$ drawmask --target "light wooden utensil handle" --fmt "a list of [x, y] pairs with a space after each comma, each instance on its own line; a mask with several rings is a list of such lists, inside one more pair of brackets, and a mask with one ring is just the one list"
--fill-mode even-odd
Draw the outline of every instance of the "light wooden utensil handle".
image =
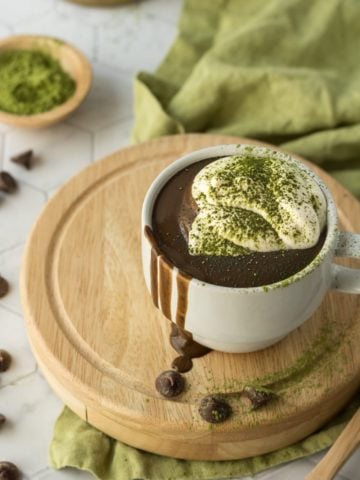
[[340, 468], [360, 443], [360, 409], [359, 409], [326, 455], [310, 474], [306, 478], [305, 480], [332, 480]]

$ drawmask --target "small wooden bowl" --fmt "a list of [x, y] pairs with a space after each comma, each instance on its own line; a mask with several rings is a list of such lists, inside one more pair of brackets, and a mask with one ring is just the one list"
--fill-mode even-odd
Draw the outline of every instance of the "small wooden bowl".
[[14, 125], [19, 127], [34, 128], [46, 127], [62, 120], [78, 108], [88, 93], [92, 82], [92, 71], [90, 63], [84, 55], [76, 48], [61, 40], [52, 37], [44, 36], [18, 35], [12, 36], [0, 41], [0, 53], [6, 50], [40, 50], [58, 60], [62, 68], [66, 72], [72, 77], [76, 84], [75, 92], [68, 100], [48, 111], [42, 113], [30, 115], [23, 115], [8, 113], [0, 110], [0, 123], [4, 123]]

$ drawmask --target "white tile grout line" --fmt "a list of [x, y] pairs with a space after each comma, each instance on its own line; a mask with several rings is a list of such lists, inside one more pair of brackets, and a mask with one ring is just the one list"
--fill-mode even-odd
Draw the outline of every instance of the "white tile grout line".
[[98, 60], [99, 48], [99, 30], [100, 26], [99, 25], [95, 25], [93, 28], [93, 58], [94, 62], [97, 62]]
[[94, 132], [90, 129], [87, 128], [83, 126], [79, 126], [78, 124], [72, 122], [72, 121], [71, 117], [61, 122], [64, 124], [77, 129], [89, 135], [93, 135]]
[[61, 15], [61, 11], [59, 11], [59, 0], [54, 0], [54, 12], [57, 14]]
[[0, 391], [10, 387], [13, 387], [18, 384], [32, 376], [38, 373], [38, 365], [36, 364], [35, 368], [30, 372], [26, 374], [20, 376], [14, 379], [13, 380], [3, 384], [0, 384]]
[[65, 21], [69, 19], [69, 16], [60, 11], [57, 7], [56, 9], [56, 2], [54, 5], [55, 9], [54, 7], [54, 13], [59, 16], [62, 20], [66, 20]]
[[22, 245], [24, 246], [26, 242], [22, 241], [20, 242], [15, 244], [2, 250], [0, 250], [0, 256], [4, 254], [5, 253], [12, 252], [10, 251], [14, 250]]
[[0, 302], [0, 310], [2, 309], [18, 317], [22, 320], [24, 319], [24, 315], [21, 313], [20, 313], [7, 305], [5, 305]]
[[106, 130], [110, 128], [115, 126], [120, 125], [123, 123], [126, 123], [130, 121], [134, 121], [134, 115], [132, 114], [128, 114], [130, 115], [123, 118], [115, 120], [112, 122], [102, 127], [95, 132], [95, 138], [99, 133], [103, 133]]
[[96, 60], [97, 50], [97, 43], [96, 45], [97, 38], [97, 34], [96, 32], [98, 27], [93, 25], [87, 25], [91, 28], [92, 34], [92, 39], [91, 58], [90, 56], [91, 63], [95, 61]]
[[90, 160], [89, 162], [90, 164], [94, 162], [95, 150], [95, 134], [93, 133], [91, 133], [90, 138]]
[[[134, 117], [133, 113], [123, 117], [119, 117], [115, 118], [110, 122], [105, 124], [100, 128], [96, 129], [96, 131], [91, 130], [83, 126], [79, 126], [75, 123], [72, 122], [71, 118], [65, 121], [64, 123], [69, 126], [77, 128], [85, 133], [89, 134], [93, 137], [95, 142], [98, 134], [103, 132], [108, 129], [115, 126], [120, 125], [123, 123], [126, 123], [130, 121], [134, 121]], [[130, 138], [129, 136], [129, 140], [130, 142]]]
[[102, 63], [99, 59], [95, 59], [97, 60], [93, 60], [92, 64], [95, 68], [98, 65], [102, 67], [102, 68], [106, 68], [109, 72], [112, 72], [116, 74], [117, 75], [122, 76], [127, 80], [131, 80], [132, 78], [129, 79], [128, 72], [125, 74], [124, 72], [120, 72], [118, 71], [116, 66], [112, 65], [110, 66], [107, 64]]
[[104, 61], [100, 59], [95, 60], [98, 64], [110, 69], [114, 71], [115, 73], [125, 75], [131, 75], [131, 78], [133, 78], [137, 75], [138, 71], [131, 68], [132, 67], [127, 68], [123, 68], [118, 66], [111, 65], [105, 61]]
[[175, 28], [175, 34], [174, 41], [176, 37], [178, 32], [178, 22], [180, 19], [181, 12], [178, 17], [174, 18], [174, 21], [171, 21], [163, 17], [159, 17], [157, 13], [155, 12], [146, 12], [142, 13], [143, 17], [152, 20], [156, 20], [164, 24], [165, 25], [170, 25]]
[[39, 478], [39, 474], [41, 476], [42, 474], [52, 470], [48, 467], [46, 466], [33, 473], [31, 477], [32, 480], [37, 480], [35, 479]]
[[12, 35], [14, 31], [14, 30], [13, 26], [9, 23], [7, 23], [7, 21], [0, 20], [0, 25], [4, 26], [5, 28], [9, 30]]
[[39, 193], [43, 194], [44, 198], [46, 198], [46, 191], [32, 184], [27, 181], [22, 179], [23, 180], [17, 180], [15, 176], [16, 175], [13, 175], [15, 178], [17, 182], [20, 186], [23, 185], [36, 191]]
[[2, 141], [1, 142], [0, 162], [0, 166], [2, 170], [4, 164], [5, 158], [5, 135], [6, 134], [2, 133], [0, 135]]

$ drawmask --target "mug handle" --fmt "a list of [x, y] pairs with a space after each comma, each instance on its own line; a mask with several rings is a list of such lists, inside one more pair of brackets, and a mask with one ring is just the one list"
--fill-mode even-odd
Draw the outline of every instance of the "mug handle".
[[[331, 288], [332, 288], [341, 292], [347, 293], [360, 294], [360, 269], [344, 267], [336, 264], [332, 264], [332, 281]], [[335, 250], [335, 256], [340, 256], [356, 258], [360, 258], [360, 234], [358, 234], [347, 232], [339, 232], [337, 243]]]

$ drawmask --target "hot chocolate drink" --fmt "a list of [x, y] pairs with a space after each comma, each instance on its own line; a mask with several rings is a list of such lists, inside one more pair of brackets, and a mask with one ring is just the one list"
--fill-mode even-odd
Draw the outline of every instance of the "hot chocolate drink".
[[229, 287], [252, 287], [268, 285], [285, 279], [306, 267], [320, 252], [326, 236], [325, 216], [326, 204], [320, 188], [310, 177], [295, 164], [284, 165], [268, 159], [262, 162], [257, 159], [233, 156], [207, 159], [194, 163], [175, 174], [160, 191], [153, 208], [152, 225], [152, 234], [158, 249], [165, 258], [188, 276], [212, 284]]

